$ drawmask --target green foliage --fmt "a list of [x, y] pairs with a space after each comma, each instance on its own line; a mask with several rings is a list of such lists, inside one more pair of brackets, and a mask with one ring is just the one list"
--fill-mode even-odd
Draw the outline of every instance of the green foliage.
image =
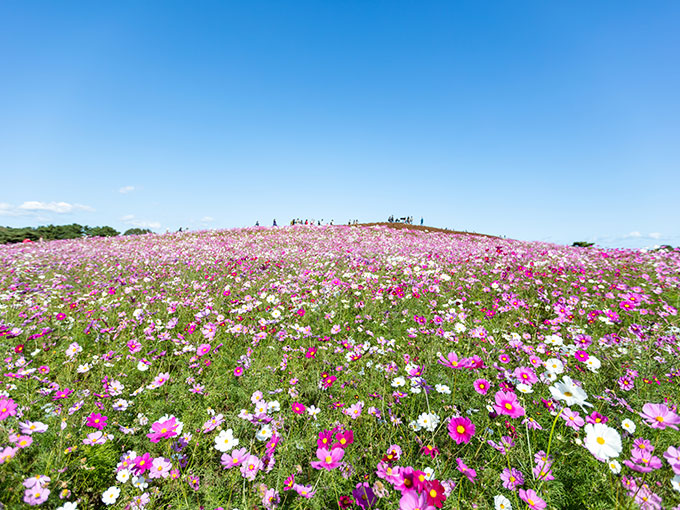
[[594, 243], [590, 242], [580, 241], [572, 243], [572, 246], [577, 247], [590, 247], [594, 245]]
[[[27, 239], [35, 242], [42, 239], [43, 241], [74, 239], [86, 236], [93, 237], [97, 236], [108, 237], [120, 235], [118, 231], [109, 226], [95, 227], [83, 226], [76, 223], [68, 225], [51, 225], [35, 227], [0, 227], [0, 244], [19, 243]], [[147, 233], [148, 231], [134, 232], [137, 233]], [[130, 229], [133, 230], [141, 230], [139, 229]]]
[[151, 233], [153, 232], [149, 229], [133, 228], [126, 230], [123, 235], [141, 235]]

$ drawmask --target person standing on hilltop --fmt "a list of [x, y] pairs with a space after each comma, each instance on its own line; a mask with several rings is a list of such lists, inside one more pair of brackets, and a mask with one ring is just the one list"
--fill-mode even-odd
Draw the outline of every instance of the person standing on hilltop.
[[277, 223], [275, 218], [273, 221], [273, 227], [277, 227]]
[[420, 224], [422, 227], [423, 225], [424, 221], [423, 217], [421, 217]]

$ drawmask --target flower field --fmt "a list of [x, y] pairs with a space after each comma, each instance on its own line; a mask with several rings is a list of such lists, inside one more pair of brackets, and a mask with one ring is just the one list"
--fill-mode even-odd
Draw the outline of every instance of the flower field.
[[58, 241], [0, 247], [0, 349], [4, 362], [0, 392], [0, 500], [6, 508], [249, 509], [257, 508], [544, 509], [680, 508], [680, 318], [680, 253], [575, 248], [494, 238], [371, 227], [296, 226]]

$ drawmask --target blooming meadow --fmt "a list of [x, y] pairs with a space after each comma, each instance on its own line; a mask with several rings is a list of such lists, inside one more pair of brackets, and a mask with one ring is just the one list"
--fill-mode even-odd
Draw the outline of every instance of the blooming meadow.
[[0, 500], [7, 508], [248, 509], [297, 508], [414, 509], [680, 508], [680, 331], [677, 313], [680, 296], [680, 252], [585, 249], [481, 237], [370, 227], [296, 226], [58, 241], [0, 247], [0, 348], [4, 362], [0, 392]]

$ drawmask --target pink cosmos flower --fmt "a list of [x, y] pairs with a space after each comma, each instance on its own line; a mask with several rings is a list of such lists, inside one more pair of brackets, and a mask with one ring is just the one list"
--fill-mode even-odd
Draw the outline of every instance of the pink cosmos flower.
[[47, 485], [51, 480], [50, 476], [42, 475], [38, 474], [23, 481], [22, 485], [26, 488], [30, 489], [34, 487], [43, 487]]
[[312, 461], [311, 466], [316, 469], [322, 469], [331, 470], [336, 468], [340, 465], [340, 461], [344, 456], [345, 451], [341, 448], [335, 448], [329, 451], [327, 448], [318, 448], [316, 454], [319, 461]]
[[298, 402], [294, 402], [292, 405], [292, 411], [297, 414], [299, 414], [299, 415], [304, 413], [306, 409], [304, 405]]
[[30, 489], [26, 489], [23, 498], [24, 502], [32, 506], [40, 505], [46, 501], [51, 491], [47, 488], [38, 486], [34, 486], [34, 487]]
[[0, 449], [0, 464], [7, 462], [13, 458], [19, 449], [18, 447], [12, 447], [8, 446], [3, 449]]
[[561, 417], [565, 420], [567, 428], [568, 426], [576, 430], [580, 430], [585, 423], [584, 419], [580, 417], [578, 412], [571, 411], [569, 408], [565, 408], [562, 413]]
[[473, 382], [475, 392], [476, 390], [479, 394], [486, 395], [488, 391], [491, 387], [491, 383], [488, 380], [484, 379], [478, 379]]
[[669, 448], [664, 452], [663, 456], [667, 461], [673, 470], [676, 475], [680, 475], [680, 449], [673, 446], [669, 446]]
[[541, 510], [545, 509], [547, 505], [545, 501], [541, 498], [538, 495], [534, 490], [530, 489], [526, 490], [522, 489], [519, 489], [519, 493], [520, 499], [526, 503], [533, 510]]
[[473, 422], [468, 417], [454, 417], [449, 421], [448, 430], [450, 437], [458, 444], [464, 443], [467, 444], [475, 433], [476, 428]]
[[200, 357], [204, 356], [204, 355], [209, 353], [211, 349], [211, 345], [206, 343], [207, 344], [202, 344], [198, 347], [197, 351], [197, 355]]
[[477, 475], [476, 470], [469, 467], [465, 464], [461, 458], [456, 458], [457, 466], [457, 470], [462, 473], [468, 478], [471, 483], [474, 483]]
[[244, 369], [243, 368], [239, 366], [234, 369], [233, 373], [235, 377], [239, 377], [243, 375], [244, 371]]
[[525, 410], [519, 403], [517, 400], [517, 394], [510, 392], [498, 391], [495, 395], [495, 399], [496, 405], [494, 405], [494, 409], [498, 414], [510, 416], [512, 418], [516, 418], [525, 415]]
[[678, 430], [677, 424], [680, 424], [680, 417], [676, 413], [672, 411], [664, 404], [656, 404], [648, 403], [643, 406], [641, 415], [653, 429], [664, 429], [668, 427]]
[[83, 444], [87, 445], [104, 444], [109, 438], [109, 435], [105, 434], [101, 431], [96, 431], [98, 432], [89, 433], [85, 439], [83, 439]]
[[99, 413], [93, 413], [87, 418], [86, 425], [87, 426], [101, 430], [107, 425], [107, 416], [104, 416]]
[[530, 385], [536, 383], [538, 379], [533, 369], [526, 367], [517, 367], [513, 373], [514, 377], [522, 382], [522, 383]]
[[307, 486], [298, 484], [294, 484], [293, 488], [298, 494], [299, 495], [307, 499], [311, 498], [315, 495], [316, 491], [314, 491], [312, 486], [311, 485]]
[[159, 442], [161, 438], [167, 438], [176, 436], [177, 434], [176, 430], [179, 424], [176, 421], [176, 417], [171, 417], [170, 419], [162, 422], [156, 422], [152, 424], [152, 432], [147, 434], [147, 436], [151, 442], [155, 443]]
[[236, 449], [231, 452], [231, 454], [224, 453], [221, 457], [221, 463], [224, 467], [224, 469], [229, 469], [241, 465], [245, 459], [249, 456], [248, 452], [246, 448], [242, 448], [240, 449]]
[[242, 462], [240, 470], [243, 477], [250, 481], [254, 480], [257, 474], [262, 466], [262, 462], [258, 457], [251, 454]]
[[15, 436], [15, 440], [13, 441], [12, 441], [12, 437], [10, 435], [10, 439], [16, 446], [23, 449], [31, 445], [33, 441], [32, 437], [29, 435], [24, 435], [20, 436]]
[[434, 506], [429, 505], [426, 494], [416, 492], [415, 489], [402, 494], [400, 501], [400, 510], [434, 510]]
[[348, 408], [344, 410], [343, 411], [344, 414], [349, 416], [353, 419], [357, 419], [361, 414], [363, 409], [363, 402], [357, 402]]
[[17, 406], [13, 399], [6, 397], [0, 397], [0, 421], [7, 419], [10, 416], [16, 415], [16, 410]]
[[456, 369], [464, 368], [460, 366], [461, 360], [455, 352], [449, 352], [446, 358], [442, 355], [439, 356], [438, 364], [439, 363], [449, 368]]
[[172, 468], [172, 463], [167, 459], [160, 457], [153, 459], [149, 474], [150, 479], [161, 478], [167, 478], [169, 475]]
[[517, 487], [524, 484], [524, 478], [522, 472], [514, 468], [505, 468], [502, 473], [500, 477], [504, 487], [509, 490], [513, 491], [517, 490]]

